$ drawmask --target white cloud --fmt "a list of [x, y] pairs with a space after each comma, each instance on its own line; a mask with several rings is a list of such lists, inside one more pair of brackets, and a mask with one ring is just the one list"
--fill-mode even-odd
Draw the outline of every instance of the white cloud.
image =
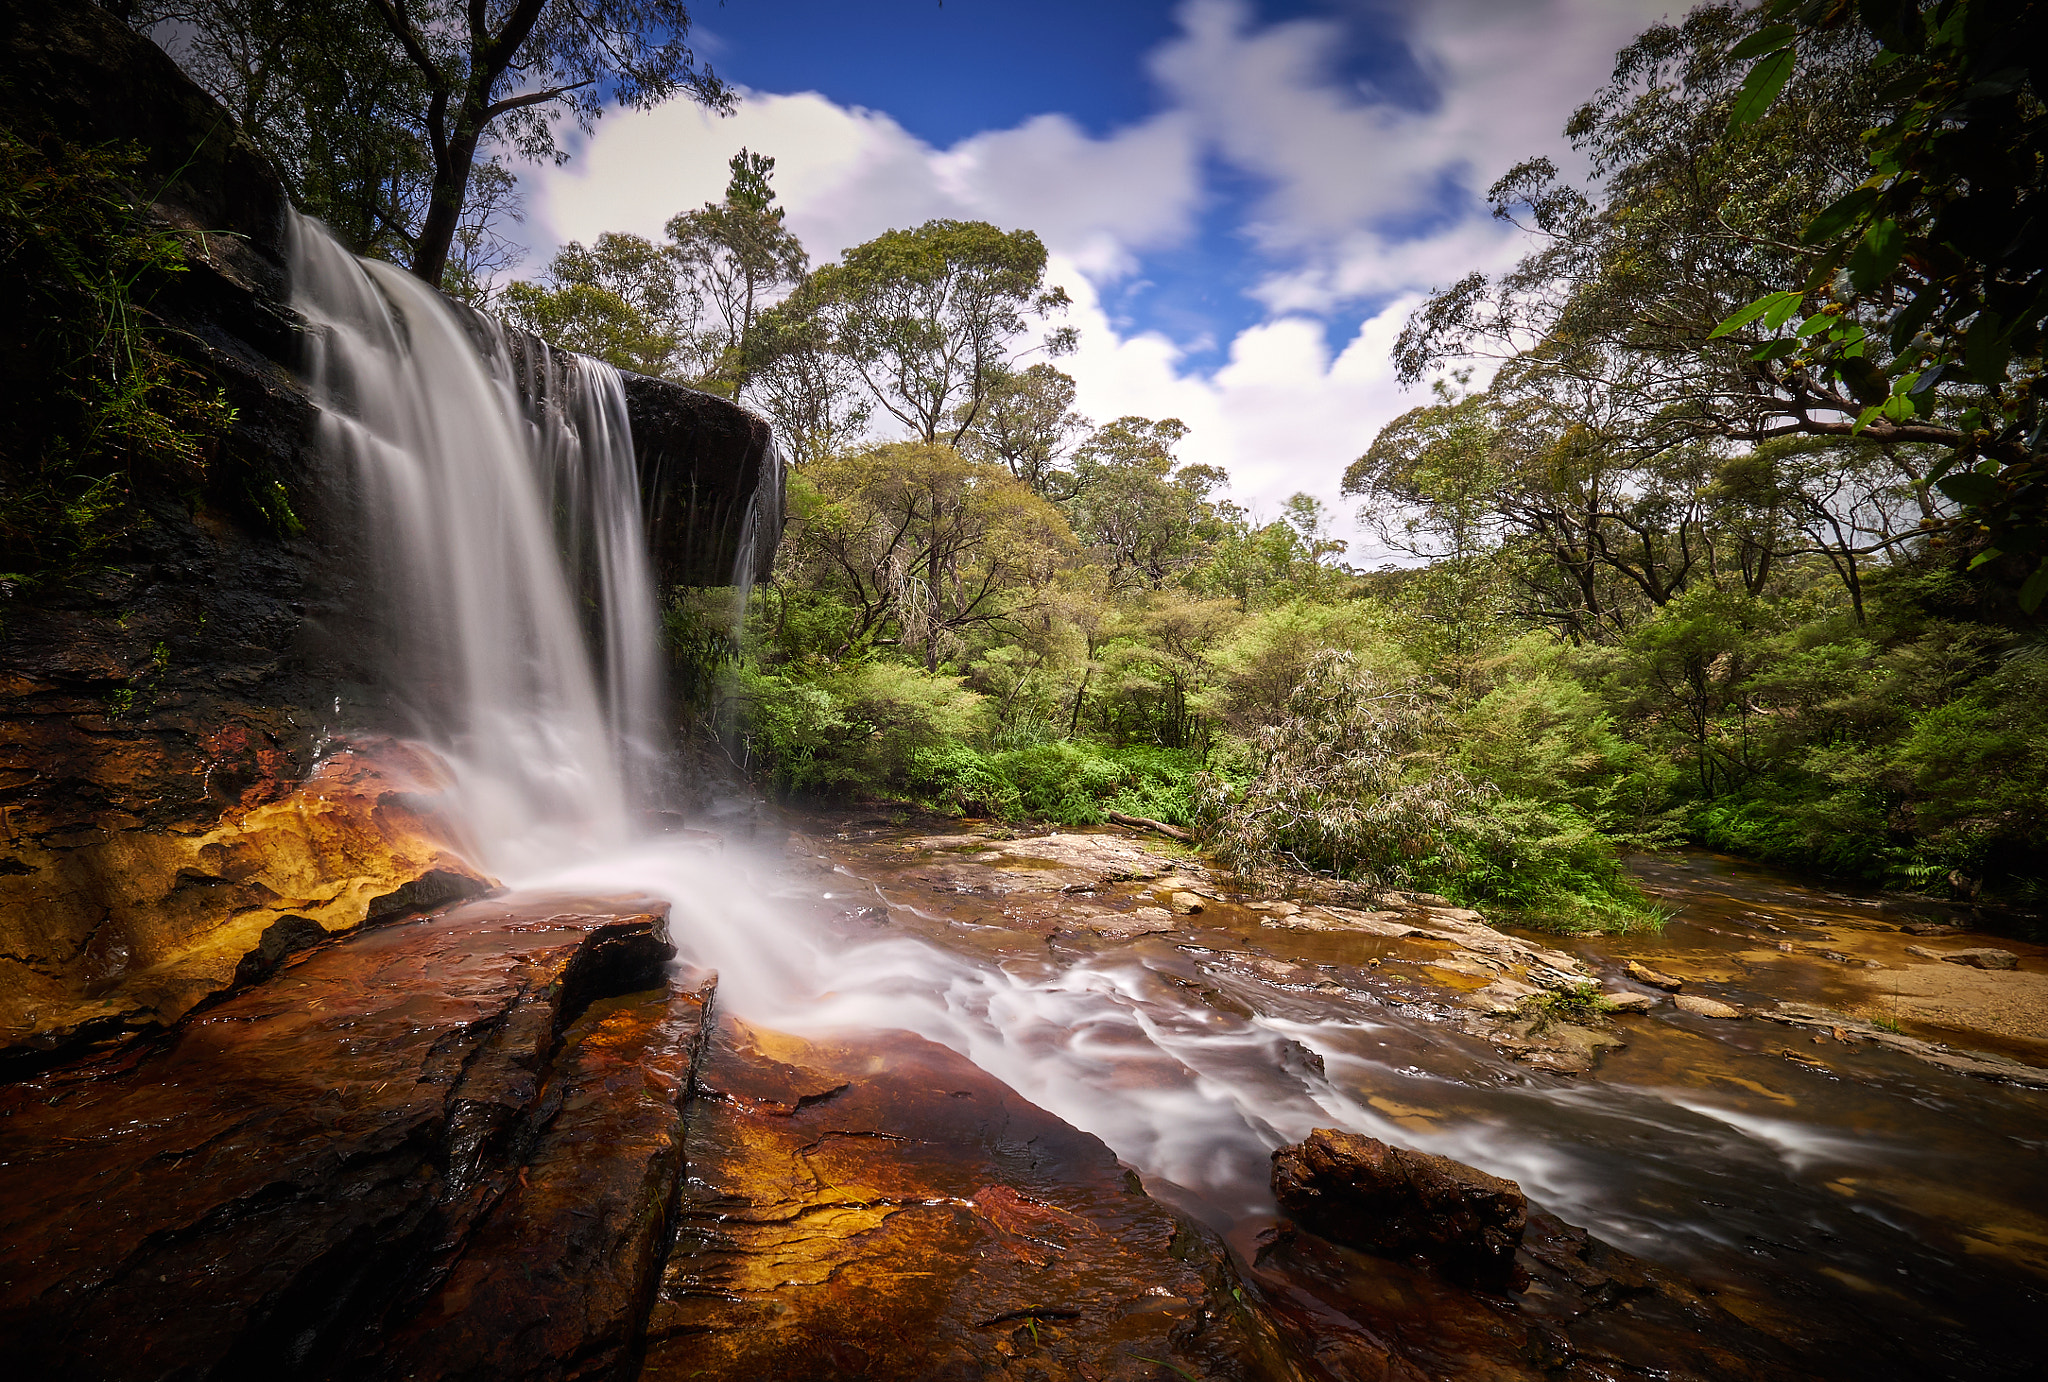
[[559, 243], [617, 229], [656, 238], [669, 216], [723, 195], [729, 157], [743, 146], [776, 157], [775, 184], [793, 230], [818, 259], [829, 258], [890, 228], [913, 226], [936, 216], [989, 220], [1005, 227], [1035, 229], [1049, 246], [1100, 277], [1128, 273], [1143, 250], [1172, 243], [1190, 231], [1200, 191], [1196, 142], [1188, 119], [1171, 113], [1095, 140], [1064, 115], [1039, 116], [1011, 130], [980, 133], [943, 151], [932, 149], [884, 113], [838, 106], [814, 92], [790, 95], [746, 93], [737, 115], [725, 119], [683, 102], [607, 116], [572, 167], [538, 174], [534, 208], [537, 242]]

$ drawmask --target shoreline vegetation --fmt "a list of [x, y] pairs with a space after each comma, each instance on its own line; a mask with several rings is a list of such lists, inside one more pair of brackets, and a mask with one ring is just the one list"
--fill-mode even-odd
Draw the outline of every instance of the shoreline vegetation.
[[[1596, 176], [1575, 186], [1542, 158], [1518, 164], [1488, 192], [1496, 216], [1529, 232], [1529, 255], [1502, 275], [1469, 274], [1418, 307], [1393, 351], [1400, 378], [1429, 391], [1342, 475], [1342, 489], [1400, 561], [1372, 571], [1349, 565], [1332, 508], [1305, 491], [1265, 514], [1230, 501], [1225, 470], [1179, 459], [1189, 428], [1177, 418], [1085, 418], [1058, 361], [1076, 342], [1036, 234], [953, 220], [894, 230], [815, 265], [777, 205], [772, 151], [741, 151], [722, 200], [677, 211], [659, 239], [607, 233], [515, 279], [490, 226], [516, 208], [516, 184], [489, 129], [458, 208], [431, 158], [429, 78], [406, 64], [400, 35], [352, 29], [351, 71], [391, 75], [385, 94], [284, 169], [294, 197], [350, 241], [565, 347], [727, 396], [771, 419], [791, 461], [786, 540], [734, 628], [732, 592], [675, 590], [666, 623], [681, 717], [755, 783], [784, 797], [878, 796], [950, 814], [1088, 826], [1115, 812], [1180, 828], [1253, 883], [1291, 871], [1425, 890], [1565, 931], [1655, 926], [1658, 912], [1622, 870], [1620, 852], [1691, 843], [1858, 884], [2034, 912], [2048, 899], [2048, 543], [2042, 523], [2044, 284], [2038, 265], [2044, 107], [2027, 71], [1997, 67], [2005, 0], [1854, 9], [1777, 4], [1707, 4], [1638, 36], [1565, 130]], [[311, 21], [286, 25], [251, 59], [226, 5], [182, 30], [146, 4], [131, 13], [269, 147], [323, 121], [342, 71]], [[150, 482], [159, 453], [198, 456], [231, 415], [203, 389], [91, 462], [67, 454], [0, 474], [0, 509], [91, 505], [99, 474]], [[106, 264], [176, 269], [175, 247], [106, 219], [101, 177], [66, 190], [16, 158], [5, 200], [92, 232], [70, 239]], [[643, 96], [726, 101], [676, 42], [622, 47]], [[571, 46], [547, 60], [579, 74], [614, 50]], [[377, 215], [350, 220], [350, 188], [376, 186]], [[90, 558], [90, 533], [48, 560]]]

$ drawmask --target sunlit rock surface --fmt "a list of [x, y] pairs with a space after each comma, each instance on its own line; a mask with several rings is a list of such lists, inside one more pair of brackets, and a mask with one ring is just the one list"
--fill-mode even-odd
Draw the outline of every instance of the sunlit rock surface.
[[613, 1370], [633, 1345], [653, 1284], [681, 1166], [680, 1095], [689, 1086], [710, 979], [698, 973], [669, 978], [664, 915], [640, 902], [565, 898], [473, 903], [357, 936], [288, 961], [269, 981], [196, 1016], [161, 1041], [0, 1090], [0, 1322], [14, 1375], [48, 1380], [195, 1377], [569, 1377]]
[[[289, 780], [290, 758], [227, 727], [214, 736], [217, 756], [196, 755], [179, 764], [160, 751], [138, 749], [93, 753], [89, 767], [103, 790], [144, 791], [153, 772], [192, 778], [191, 796], [205, 803], [208, 777], [240, 774], [238, 800], [209, 821], [202, 807], [185, 819], [156, 824], [132, 817], [64, 832], [23, 830], [0, 884], [0, 1038], [18, 1061], [176, 1021], [205, 997], [262, 975], [313, 931], [329, 934], [484, 891], [492, 884], [450, 848], [431, 811], [445, 771], [430, 752], [386, 740], [328, 754], [300, 781]], [[17, 821], [35, 821], [40, 804], [32, 796], [13, 813]]]
[[1130, 1382], [1172, 1375], [1217, 1378], [1293, 1376], [1275, 1353], [1269, 1327], [1240, 1301], [1219, 1242], [1148, 1196], [1100, 1142], [1031, 1105], [958, 1055], [904, 1033], [867, 1034], [841, 1042], [805, 1042], [724, 1019], [717, 1026], [688, 1115], [689, 1167], [678, 1237], [649, 1326], [644, 1380], [1033, 1377], [1053, 1382]]

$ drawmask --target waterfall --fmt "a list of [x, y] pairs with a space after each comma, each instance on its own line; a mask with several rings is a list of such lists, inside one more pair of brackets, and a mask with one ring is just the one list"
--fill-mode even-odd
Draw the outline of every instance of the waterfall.
[[479, 863], [508, 878], [629, 839], [664, 757], [656, 611], [624, 394], [616, 369], [508, 335], [490, 319], [464, 311], [396, 267], [349, 255], [316, 222], [294, 218], [293, 305], [308, 325], [307, 378], [319, 405], [322, 443], [354, 469], [375, 568], [364, 575], [381, 615], [375, 661], [397, 727], [438, 747], [453, 764], [457, 784], [448, 814]]

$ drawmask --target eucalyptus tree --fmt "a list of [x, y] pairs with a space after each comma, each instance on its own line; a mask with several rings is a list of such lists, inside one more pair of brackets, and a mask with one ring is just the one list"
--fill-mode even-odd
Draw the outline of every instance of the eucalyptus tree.
[[[1010, 370], [1016, 343], [1032, 324], [1070, 305], [1064, 289], [1044, 287], [1046, 250], [1032, 231], [1004, 232], [985, 222], [933, 220], [913, 230], [891, 230], [814, 271], [795, 298], [788, 315], [805, 312], [821, 325], [832, 350], [850, 364], [877, 405], [925, 442], [960, 443]], [[1074, 329], [1060, 327], [1046, 334], [1042, 345], [1053, 354], [1072, 349]]]
[[[1496, 214], [1531, 230], [1540, 247], [1498, 279], [1472, 273], [1411, 316], [1395, 350], [1398, 373], [1410, 383], [1475, 356], [1501, 361], [1484, 406], [1494, 417], [1502, 465], [1459, 479], [1455, 468], [1403, 465], [1396, 454], [1436, 423], [1427, 409], [1398, 422], [1346, 480], [1351, 491], [1414, 504], [1428, 491], [1426, 524], [1470, 521], [1469, 480], [1497, 473], [1504, 483], [1485, 490], [1502, 541], [1514, 538], [1546, 559], [1525, 569], [1569, 598], [1531, 611], [1576, 633], [1625, 631], [1631, 606], [1663, 607], [1702, 576], [1760, 587], [1780, 557], [1820, 554], [1836, 566], [1860, 611], [1861, 566], [1886, 558], [1944, 516], [1943, 501], [1927, 500], [1908, 523], [1894, 522], [1903, 494], [1929, 477], [1928, 446], [1954, 444], [1954, 426], [1930, 415], [1949, 404], [1945, 385], [1885, 414], [1887, 375], [1903, 357], [1880, 358], [1878, 335], [1890, 311], [1881, 296], [1852, 289], [1853, 273], [1823, 283], [1825, 303], [1788, 336], [1774, 334], [1797, 314], [1799, 294], [1779, 293], [1763, 311], [1745, 314], [1744, 305], [1816, 270], [1802, 233], [1870, 174], [1863, 133], [1893, 109], [1871, 35], [1845, 24], [1811, 35], [1799, 81], [1766, 108], [1755, 99], [1747, 60], [1767, 32], [1764, 12], [1718, 3], [1647, 31], [1619, 54], [1612, 79], [1566, 127], [1599, 178], [1600, 199], [1560, 182], [1547, 159], [1524, 162], [1491, 189]], [[1814, 443], [1759, 488], [1749, 453], [1796, 437]], [[1885, 495], [1886, 521], [1873, 528], [1870, 496]], [[1831, 443], [1850, 451], [1821, 461]]]
[[1072, 547], [1072, 535], [1057, 511], [1000, 466], [974, 462], [944, 443], [894, 442], [820, 458], [799, 472], [792, 487], [792, 517], [783, 564], [795, 579], [838, 600], [848, 611], [835, 660], [891, 645], [915, 653], [932, 672], [959, 647], [968, 631], [1011, 623], [1037, 592], [1043, 593]]
[[698, 374], [727, 383], [737, 401], [751, 377], [750, 363], [759, 353], [748, 348], [762, 313], [803, 277], [809, 258], [795, 235], [784, 226], [785, 209], [774, 205], [775, 193], [770, 185], [775, 159], [742, 149], [728, 162], [731, 175], [723, 200], [673, 217], [665, 226], [671, 253], [698, 301], [708, 308], [715, 319], [709, 330], [695, 333], [694, 352], [702, 363]]
[[1727, 53], [1728, 62], [1752, 59], [1728, 119], [1732, 138], [1800, 99], [1846, 33], [1875, 49], [1869, 66], [1885, 76], [1888, 110], [1864, 135], [1870, 173], [1804, 223], [1797, 259], [1766, 294], [1725, 318], [1712, 334], [1751, 341], [1756, 361], [1783, 362], [1852, 400], [1853, 432], [1936, 443], [1948, 451], [1928, 477], [1985, 532], [1974, 564], [2009, 557], [2023, 610], [2034, 611], [2048, 596], [2048, 454], [2040, 394], [2048, 376], [2048, 45], [2048, 7], [2034, 0], [1867, 0], [1855, 7], [1808, 0], [1772, 0], [1754, 15], [1759, 27]]
[[[1065, 467], [1078, 440], [1092, 428], [1088, 419], [1073, 410], [1076, 393], [1075, 380], [1047, 362], [1036, 362], [1023, 370], [1003, 372], [969, 421], [961, 445], [976, 458], [1000, 462], [1042, 496], [1058, 501], [1073, 497], [1073, 477]], [[963, 415], [975, 405], [966, 401], [955, 411]]]
[[673, 255], [643, 237], [606, 231], [590, 247], [573, 241], [557, 252], [548, 266], [545, 282], [515, 281], [503, 287], [493, 302], [494, 309], [513, 322], [557, 346], [603, 359], [618, 367], [653, 376], [671, 376], [681, 361], [684, 340], [702, 313], [693, 284], [676, 273]]
[[748, 343], [746, 370], [753, 392], [749, 402], [767, 415], [791, 463], [800, 469], [847, 449], [866, 434], [874, 404], [853, 364], [834, 349], [829, 329], [809, 308], [810, 297], [801, 285], [795, 294], [760, 314]]
[[1076, 495], [1068, 507], [1076, 533], [1104, 567], [1113, 590], [1161, 589], [1197, 565], [1226, 530], [1225, 520], [1210, 496], [1229, 479], [1221, 467], [1179, 463], [1172, 449], [1190, 430], [1181, 420], [1124, 416], [1098, 428], [1076, 452], [1073, 468]]

